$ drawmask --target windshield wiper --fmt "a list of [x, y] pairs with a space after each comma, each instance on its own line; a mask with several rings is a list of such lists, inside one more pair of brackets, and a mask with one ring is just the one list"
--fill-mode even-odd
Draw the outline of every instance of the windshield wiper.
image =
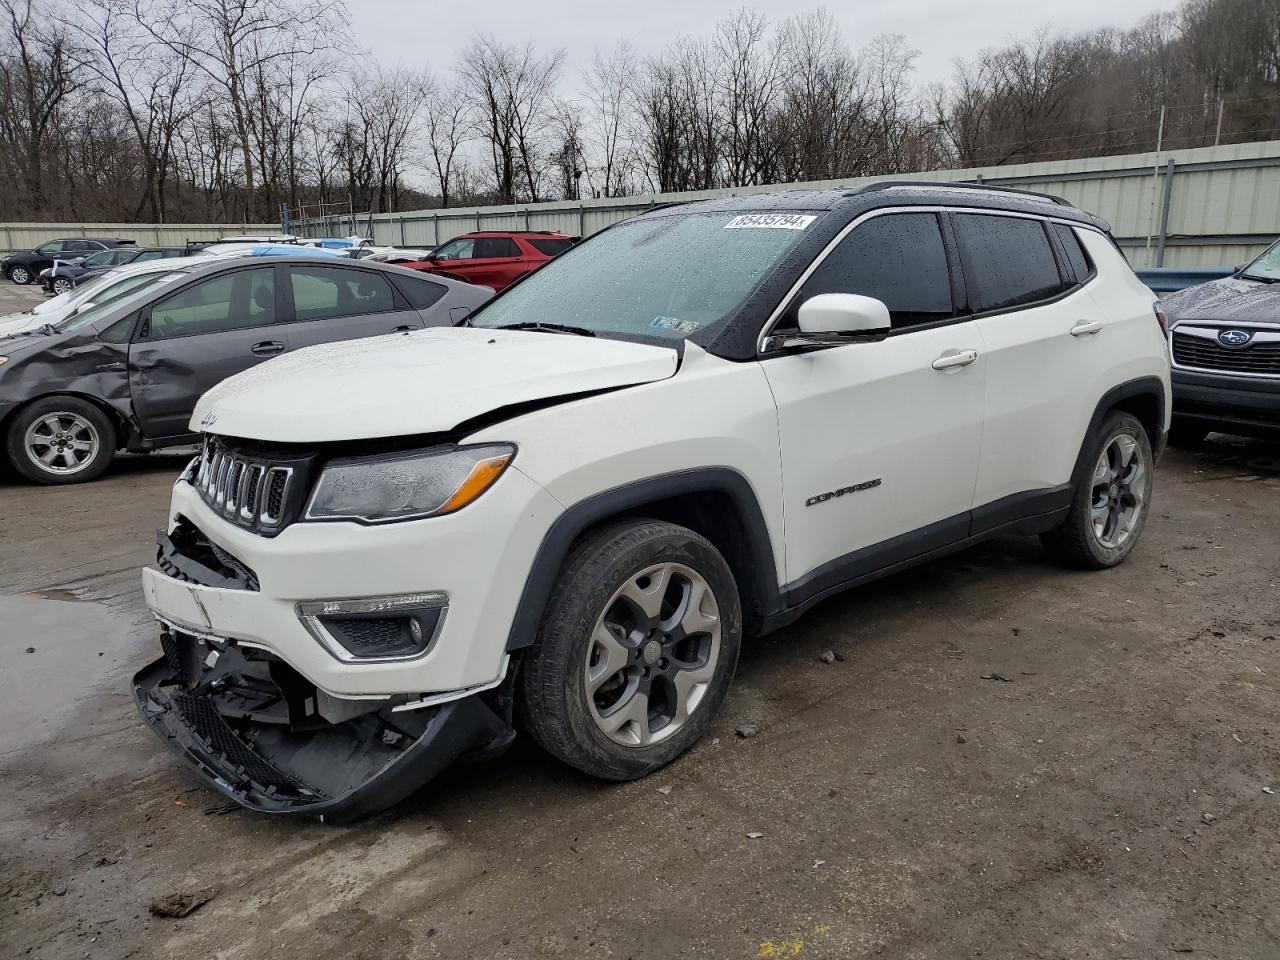
[[493, 329], [542, 331], [592, 337], [596, 336], [595, 332], [586, 328], [561, 324], [542, 322], [523, 322], [493, 328]]
[[47, 322], [37, 328], [37, 332], [49, 336], [56, 335], [57, 330], [53, 324]]
[[1280, 278], [1266, 277], [1246, 273], [1237, 274], [1241, 278], [1267, 283], [1273, 283], [1280, 282]]

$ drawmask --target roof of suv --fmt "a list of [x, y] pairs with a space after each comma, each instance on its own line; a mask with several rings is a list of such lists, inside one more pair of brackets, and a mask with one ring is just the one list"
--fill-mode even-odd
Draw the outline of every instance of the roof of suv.
[[498, 237], [509, 237], [513, 236], [524, 237], [548, 237], [562, 239], [571, 239], [571, 237], [558, 231], [544, 230], [486, 230], [484, 231], [474, 231], [460, 235], [460, 237], [471, 238]]
[[1104, 230], [1110, 230], [1106, 222], [1073, 206], [1063, 199], [1045, 194], [973, 183], [933, 183], [921, 181], [884, 180], [851, 189], [793, 190], [774, 193], [760, 193], [659, 206], [639, 216], [661, 216], [675, 209], [685, 212], [779, 211], [847, 211], [851, 218], [866, 210], [888, 206], [961, 206], [1051, 216], [1087, 223]]

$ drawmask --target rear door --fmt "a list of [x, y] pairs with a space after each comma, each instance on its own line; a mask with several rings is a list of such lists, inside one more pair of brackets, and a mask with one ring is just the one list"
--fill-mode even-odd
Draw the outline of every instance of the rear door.
[[982, 436], [985, 366], [980, 332], [961, 311], [962, 295], [937, 213], [912, 211], [875, 215], [858, 224], [811, 274], [773, 332], [795, 328], [795, 311], [804, 300], [823, 293], [853, 293], [874, 297], [889, 306], [892, 332], [883, 342], [849, 344], [766, 357], [761, 362], [777, 403], [785, 503], [787, 576], [801, 600], [839, 583], [966, 537]]
[[195, 281], [147, 307], [129, 352], [130, 388], [134, 410], [147, 437], [168, 438], [191, 434], [188, 422], [197, 399], [218, 382], [284, 351], [288, 346], [282, 326], [275, 321], [284, 312], [279, 301], [275, 266], [238, 268]]
[[476, 239], [474, 258], [469, 265], [469, 272], [463, 277], [470, 283], [489, 286], [498, 291], [511, 283], [526, 270], [527, 266], [522, 259], [520, 250], [515, 241], [508, 237], [482, 237]]
[[[1096, 303], [1065, 256], [1054, 223], [1032, 217], [991, 213], [954, 213], [951, 218], [963, 264], [970, 303], [987, 349], [986, 427], [975, 495], [975, 533], [997, 525], [1013, 515], [1051, 510], [1070, 477], [1096, 398], [1092, 390], [1100, 354], [1106, 347]], [[1077, 243], [1073, 255], [1085, 258]], [[1045, 510], [1036, 508], [1041, 497]]]
[[383, 271], [338, 266], [293, 264], [279, 268], [290, 279], [286, 288], [291, 320], [285, 327], [289, 349], [295, 349], [304, 346], [419, 329], [424, 326], [423, 318], [397, 290]]

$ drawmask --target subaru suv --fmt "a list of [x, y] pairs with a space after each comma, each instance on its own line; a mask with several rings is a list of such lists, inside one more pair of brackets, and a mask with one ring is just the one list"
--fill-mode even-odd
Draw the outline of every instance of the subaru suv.
[[781, 627], [834, 593], [1001, 534], [1037, 534], [1052, 555], [1083, 568], [1111, 568], [1133, 551], [1150, 513], [1153, 469], [1170, 421], [1169, 359], [1153, 296], [1131, 272], [1102, 221], [1054, 198], [971, 186], [883, 183], [852, 191], [793, 192], [704, 201], [653, 211], [600, 232], [476, 311], [460, 326], [304, 349], [228, 379], [201, 397], [190, 422], [204, 446], [176, 483], [155, 566], [143, 571], [144, 595], [158, 622], [163, 655], [133, 678], [143, 720], [218, 791], [254, 810], [348, 820], [393, 805], [459, 756], [491, 756], [522, 730], [562, 762], [607, 781], [640, 777], [676, 759], [705, 734], [727, 695], [743, 639]]
[[1174, 403], [1171, 435], [1176, 442], [1194, 444], [1212, 430], [1258, 437], [1280, 438], [1280, 285], [1280, 240], [1238, 270], [1231, 276], [1182, 290], [1166, 297], [1160, 304], [1169, 321]]

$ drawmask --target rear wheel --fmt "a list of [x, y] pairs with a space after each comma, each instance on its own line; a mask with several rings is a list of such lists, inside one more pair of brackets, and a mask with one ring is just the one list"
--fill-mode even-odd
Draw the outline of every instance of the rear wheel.
[[548, 752], [577, 769], [604, 779], [625, 780], [643, 776], [674, 760], [704, 735], [725, 697], [736, 666], [741, 636], [741, 617], [737, 589], [727, 563], [713, 545], [689, 529], [665, 522], [640, 520], [606, 528], [587, 538], [572, 551], [554, 590], [536, 640], [525, 658], [518, 688], [518, 703], [523, 726]]
[[93, 404], [75, 397], [50, 397], [36, 401], [19, 411], [10, 425], [7, 438], [7, 453], [10, 464], [20, 475], [33, 482], [47, 484], [66, 484], [84, 482], [97, 478], [107, 469], [115, 454], [117, 439], [114, 427], [107, 416]]
[[1040, 536], [1049, 554], [1074, 566], [1097, 569], [1115, 566], [1124, 560], [1133, 549], [1145, 525], [1152, 484], [1153, 459], [1149, 439], [1142, 424], [1130, 414], [1119, 412], [1110, 415], [1090, 441], [1085, 460], [1090, 467], [1078, 481], [1067, 518], [1059, 527]]
[[9, 273], [9, 278], [13, 283], [21, 285], [29, 284], [32, 280], [32, 273], [26, 266], [18, 264], [10, 268]]

